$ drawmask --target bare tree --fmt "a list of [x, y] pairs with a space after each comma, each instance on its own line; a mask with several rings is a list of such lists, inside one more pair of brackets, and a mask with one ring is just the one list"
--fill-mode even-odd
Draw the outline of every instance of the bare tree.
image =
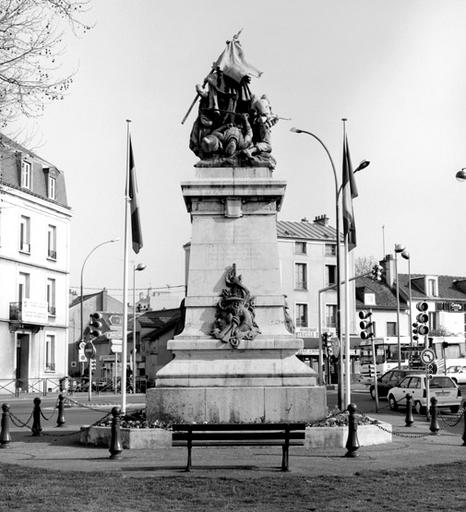
[[4, 126], [20, 116], [35, 117], [42, 114], [47, 103], [63, 98], [72, 81], [72, 75], [68, 74], [64, 76], [60, 74], [60, 59], [64, 51], [63, 37], [66, 30], [70, 30], [76, 35], [86, 32], [91, 28], [80, 20], [84, 12], [88, 10], [89, 0], [80, 2], [65, 0], [0, 0], [0, 125]]
[[363, 256], [355, 259], [355, 275], [358, 276], [366, 273], [371, 272], [374, 266], [378, 264], [378, 262], [375, 257], [371, 256]]

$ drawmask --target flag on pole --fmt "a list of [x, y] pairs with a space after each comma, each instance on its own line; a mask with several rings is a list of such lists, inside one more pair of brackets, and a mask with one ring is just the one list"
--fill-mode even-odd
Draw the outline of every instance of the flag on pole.
[[343, 166], [342, 170], [343, 174], [342, 179], [343, 207], [343, 229], [345, 237], [348, 236], [348, 250], [350, 251], [356, 247], [356, 231], [352, 200], [359, 195], [354, 178], [350, 155], [346, 133], [344, 135], [343, 158]]
[[139, 253], [139, 252], [143, 245], [141, 226], [139, 212], [139, 208], [137, 195], [138, 193], [136, 175], [131, 141], [131, 137], [129, 140], [129, 188], [128, 195], [130, 199], [131, 222], [132, 242], [132, 246], [135, 253]]

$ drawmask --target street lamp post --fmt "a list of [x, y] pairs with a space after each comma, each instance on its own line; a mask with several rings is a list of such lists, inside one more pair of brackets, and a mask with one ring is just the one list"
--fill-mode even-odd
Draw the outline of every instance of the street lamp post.
[[396, 287], [397, 314], [397, 337], [398, 359], [398, 368], [401, 369], [401, 348], [400, 327], [400, 311], [399, 288], [398, 265], [397, 255], [405, 250], [404, 246], [400, 244], [395, 244], [395, 265]]
[[[289, 130], [294, 133], [304, 133], [312, 137], [319, 142], [325, 151], [329, 159], [333, 173], [334, 178], [335, 198], [336, 234], [336, 273], [337, 285], [336, 289], [337, 295], [336, 335], [340, 346], [339, 365], [338, 392], [338, 406], [341, 410], [343, 406], [343, 389], [342, 385], [343, 381], [343, 350], [341, 336], [341, 275], [340, 235], [340, 194], [342, 188], [338, 181], [335, 165], [331, 155], [328, 149], [322, 140], [312, 132], [293, 127]], [[369, 161], [363, 160], [354, 171], [355, 173], [363, 169], [369, 165]], [[319, 353], [322, 353], [322, 340], [319, 336]], [[346, 354], [346, 358], [350, 358], [350, 354]]]
[[411, 276], [411, 260], [409, 252], [405, 248], [401, 253], [402, 258], [408, 260], [408, 284], [409, 306], [408, 313], [409, 325], [410, 339], [410, 343], [411, 349], [413, 346], [413, 336], [412, 313], [412, 299]]
[[[81, 270], [80, 281], [80, 338], [80, 342], [82, 342], [84, 337], [83, 310], [83, 288], [84, 290], [83, 281], [84, 268], [87, 261], [92, 254], [100, 247], [104, 245], [117, 242], [121, 239], [115, 238], [101, 243], [94, 247], [88, 254], [84, 260]], [[91, 399], [91, 386], [92, 388], [90, 362], [89, 360], [89, 387], [88, 394], [89, 402]]]
[[133, 331], [132, 335], [133, 339], [133, 359], [132, 357], [133, 365], [132, 363], [133, 369], [133, 394], [136, 393], [136, 305], [135, 292], [136, 288], [135, 283], [136, 275], [136, 271], [142, 271], [146, 268], [146, 264], [138, 263], [137, 265], [133, 265]]

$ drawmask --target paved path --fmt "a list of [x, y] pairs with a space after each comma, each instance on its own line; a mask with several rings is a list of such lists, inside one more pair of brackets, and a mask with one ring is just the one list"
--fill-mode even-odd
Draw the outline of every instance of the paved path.
[[[123, 451], [121, 460], [110, 460], [108, 449], [82, 446], [78, 442], [80, 425], [66, 425], [60, 428], [50, 427], [39, 437], [32, 437], [30, 431], [13, 427], [11, 431], [12, 441], [7, 448], [0, 450], [0, 463], [10, 463], [30, 467], [69, 471], [101, 471], [122, 473], [129, 477], [155, 477], [175, 475], [246, 478], [254, 478], [276, 474], [287, 476], [279, 471], [281, 460], [281, 448], [274, 447], [193, 448], [193, 472], [184, 473], [187, 451], [183, 448], [132, 450]], [[357, 458], [345, 458], [346, 449], [309, 449], [292, 447], [290, 451], [290, 474], [306, 476], [336, 475], [347, 476], [367, 471], [407, 469], [424, 465], [466, 461], [466, 447], [459, 436], [442, 429], [439, 435], [430, 435], [428, 422], [420, 419], [410, 428], [404, 426], [404, 416], [395, 417], [382, 414], [372, 414], [373, 418], [392, 423], [394, 431], [401, 435], [394, 435], [392, 443], [359, 448]]]

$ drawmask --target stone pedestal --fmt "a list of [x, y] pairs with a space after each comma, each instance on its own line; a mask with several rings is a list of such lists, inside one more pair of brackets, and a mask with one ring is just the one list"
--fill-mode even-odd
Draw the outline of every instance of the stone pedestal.
[[[175, 355], [174, 359], [156, 374], [156, 388], [147, 390], [147, 412], [150, 419], [195, 422], [310, 421], [324, 417], [326, 410], [325, 389], [317, 385], [317, 377], [314, 371], [294, 356], [304, 343], [285, 329], [284, 298], [281, 289], [276, 229], [276, 215], [281, 206], [286, 186], [285, 181], [272, 179], [272, 171], [267, 168], [198, 168], [195, 180], [182, 183], [184, 199], [192, 220], [192, 238], [189, 253], [185, 327], [182, 333], [167, 344]], [[216, 316], [216, 307], [225, 284], [225, 276], [233, 264], [254, 298], [256, 322], [261, 333], [251, 340], [241, 340], [236, 349], [211, 335]]]

